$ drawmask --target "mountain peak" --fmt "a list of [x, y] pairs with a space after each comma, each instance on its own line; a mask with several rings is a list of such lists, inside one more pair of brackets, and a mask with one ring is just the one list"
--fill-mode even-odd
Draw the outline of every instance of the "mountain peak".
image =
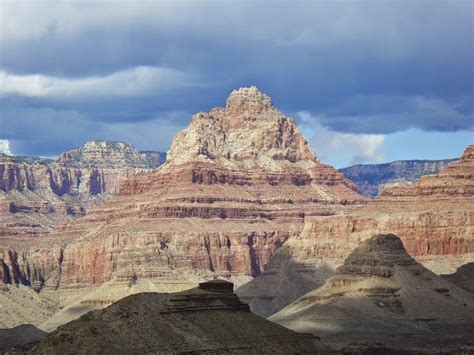
[[216, 108], [207, 113], [202, 112], [195, 115], [187, 128], [177, 134], [168, 153], [168, 163], [179, 164], [192, 161], [215, 161], [219, 158], [221, 162], [248, 167], [257, 166], [272, 170], [284, 170], [287, 163], [303, 162], [312, 166], [317, 160], [309, 145], [297, 127], [295, 121], [277, 110], [273, 105], [269, 96], [262, 93], [257, 87], [253, 86], [236, 89], [229, 95], [225, 108]]
[[469, 145], [465, 150], [461, 158], [461, 161], [466, 162], [474, 161], [474, 145]]
[[250, 110], [254, 112], [263, 112], [272, 109], [273, 105], [270, 97], [262, 92], [255, 86], [249, 87], [242, 87], [236, 90], [233, 90], [229, 96], [226, 103], [226, 110], [242, 110], [246, 111]]

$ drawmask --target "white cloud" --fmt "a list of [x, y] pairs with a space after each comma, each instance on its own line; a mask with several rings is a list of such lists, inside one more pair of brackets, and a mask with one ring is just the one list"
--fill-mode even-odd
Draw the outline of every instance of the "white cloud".
[[302, 122], [301, 127], [305, 133], [321, 161], [327, 161], [329, 158], [340, 163], [336, 165], [350, 165], [366, 163], [376, 163], [384, 161], [382, 150], [385, 139], [385, 135], [375, 134], [362, 134], [342, 133], [329, 130], [321, 125], [320, 120], [307, 112], [298, 112], [297, 115]]
[[109, 97], [125, 97], [154, 95], [185, 86], [193, 85], [198, 82], [193, 76], [173, 69], [166, 68], [142, 66], [116, 72], [108, 75], [82, 78], [61, 78], [43, 75], [17, 75], [8, 73], [0, 70], [0, 95], [15, 94], [32, 97], [59, 98], [66, 98], [73, 99], [77, 98]]
[[9, 140], [0, 139], [0, 153], [9, 154], [7, 155], [12, 155], [11, 149], [10, 148], [10, 144]]

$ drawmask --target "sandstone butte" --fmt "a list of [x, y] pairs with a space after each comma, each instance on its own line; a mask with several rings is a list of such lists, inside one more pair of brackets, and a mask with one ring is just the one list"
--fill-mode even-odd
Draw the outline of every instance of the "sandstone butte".
[[121, 142], [99, 141], [88, 141], [81, 148], [69, 150], [61, 154], [57, 160], [29, 157], [17, 157], [0, 154], [0, 237], [30, 236], [34, 237], [41, 234], [50, 232], [56, 224], [85, 215], [88, 208], [101, 203], [109, 199], [119, 191], [120, 181], [133, 174], [145, 171], [150, 171], [158, 166], [162, 157], [158, 152], [138, 152], [132, 145]]
[[[81, 304], [104, 306], [127, 294], [121, 287], [133, 289], [134, 284], [162, 292], [176, 291], [196, 286], [197, 282], [216, 277], [231, 279], [239, 285], [260, 274], [271, 257], [287, 240], [300, 234], [305, 217], [328, 216], [351, 211], [366, 203], [367, 199], [358, 194], [354, 185], [333, 168], [319, 162], [293, 120], [279, 112], [273, 105], [270, 98], [254, 87], [232, 91], [225, 107], [194, 115], [189, 126], [177, 134], [167, 155], [167, 162], [152, 173], [135, 174], [123, 182], [116, 197], [102, 205], [91, 209], [85, 216], [72, 222], [57, 225], [51, 233], [34, 238], [20, 237], [3, 237], [0, 241], [0, 278], [4, 284], [22, 284], [31, 285], [43, 295], [53, 294], [61, 307], [82, 297]], [[100, 295], [92, 299], [83, 296], [94, 287]]]
[[378, 235], [361, 243], [348, 257], [338, 269], [336, 275], [328, 279], [322, 287], [311, 291], [271, 317], [270, 320], [299, 332], [319, 334], [323, 342], [347, 354], [471, 354], [474, 350], [474, 298], [472, 294], [458, 287], [425, 268], [408, 255], [400, 239], [394, 235]]
[[363, 241], [375, 234], [386, 233], [393, 233], [400, 237], [408, 253], [427, 268], [438, 274], [450, 274], [461, 266], [474, 260], [474, 144], [467, 148], [459, 161], [445, 168], [437, 175], [425, 176], [419, 181], [410, 185], [387, 188], [380, 196], [363, 207], [343, 215], [307, 217], [302, 233], [289, 241], [273, 256], [264, 273], [237, 290], [239, 297], [250, 304], [253, 312], [265, 316], [270, 316], [306, 293], [322, 285], [326, 279], [334, 274], [336, 268], [340, 266], [353, 249]]

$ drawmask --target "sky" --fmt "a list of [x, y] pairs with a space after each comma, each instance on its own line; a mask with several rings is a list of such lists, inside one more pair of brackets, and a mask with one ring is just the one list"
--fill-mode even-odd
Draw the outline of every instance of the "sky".
[[255, 85], [270, 96], [278, 109], [295, 119], [321, 161], [339, 167], [362, 163], [374, 163], [404, 159], [440, 159], [460, 156], [467, 145], [474, 144], [474, 1], [405, 0], [391, 1], [258, 1], [75, 1], [43, 0], [18, 1], [0, 0], [0, 152], [22, 155], [56, 156], [63, 151], [93, 139], [120, 140], [132, 143], [140, 150], [166, 151], [177, 131], [186, 127], [194, 113], [225, 105], [228, 94], [237, 87]]

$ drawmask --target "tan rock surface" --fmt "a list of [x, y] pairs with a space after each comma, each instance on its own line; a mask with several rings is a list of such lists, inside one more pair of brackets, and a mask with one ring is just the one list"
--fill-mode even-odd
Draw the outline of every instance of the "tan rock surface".
[[395, 233], [401, 238], [409, 254], [428, 268], [437, 273], [451, 273], [464, 264], [474, 261], [474, 146], [469, 146], [465, 151], [460, 161], [447, 167], [438, 175], [424, 177], [418, 182], [408, 186], [394, 187], [384, 191], [378, 199], [370, 202], [364, 207], [343, 215], [310, 217], [306, 219], [304, 230], [300, 235], [287, 242], [274, 256], [265, 272], [248, 284], [237, 290], [238, 296], [251, 305], [252, 311], [265, 316], [269, 316], [305, 293], [320, 286], [336, 269], [359, 243], [377, 233]]
[[424, 267], [407, 254], [400, 239], [393, 235], [379, 235], [362, 242], [349, 256], [334, 277], [329, 278], [323, 286], [306, 294], [271, 317], [269, 319], [299, 332], [310, 332], [320, 335], [323, 340], [337, 349], [347, 352], [382, 351], [393, 353], [402, 351], [424, 354], [460, 352], [469, 353], [474, 350], [474, 299], [473, 295], [457, 287]]
[[32, 288], [22, 285], [17, 286], [11, 285], [2, 285], [2, 289], [0, 292], [0, 328], [10, 328], [22, 324], [33, 324], [37, 325], [49, 319], [57, 310], [56, 303], [44, 296], [36, 293]]

